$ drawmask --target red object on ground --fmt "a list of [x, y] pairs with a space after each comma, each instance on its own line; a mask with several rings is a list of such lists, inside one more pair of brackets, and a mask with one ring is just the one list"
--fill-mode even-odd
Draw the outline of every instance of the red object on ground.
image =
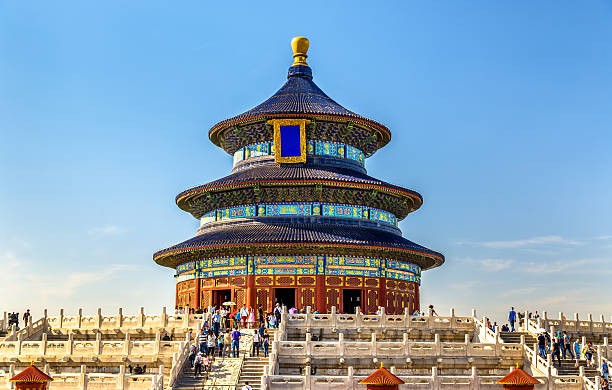
[[524, 390], [533, 389], [535, 384], [540, 384], [540, 382], [536, 379], [519, 368], [518, 367], [504, 377], [497, 381], [498, 384], [502, 384], [504, 389], [513, 389], [520, 388]]
[[381, 363], [381, 367], [373, 373], [358, 383], [362, 384], [366, 384], [366, 388], [369, 390], [398, 390], [400, 384], [406, 383], [383, 367], [383, 363]]
[[15, 382], [17, 390], [24, 389], [30, 389], [45, 390], [47, 386], [47, 382], [53, 381], [53, 378], [49, 376], [40, 370], [32, 364], [20, 373], [19, 373], [9, 380], [11, 382]]

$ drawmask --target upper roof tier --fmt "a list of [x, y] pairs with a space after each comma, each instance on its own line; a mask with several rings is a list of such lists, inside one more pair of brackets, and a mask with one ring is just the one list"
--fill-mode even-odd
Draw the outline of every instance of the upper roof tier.
[[286, 83], [270, 98], [254, 108], [241, 114], [215, 124], [209, 131], [209, 137], [214, 144], [221, 147], [230, 154], [249, 144], [272, 139], [273, 130], [267, 121], [274, 118], [304, 118], [312, 120], [307, 132], [307, 138], [321, 140], [342, 142], [357, 147], [369, 156], [389, 142], [391, 137], [389, 129], [383, 125], [346, 109], [325, 94], [312, 80], [312, 70], [305, 61], [308, 48], [308, 39], [301, 37], [295, 37], [292, 42], [295, 61], [289, 69]]

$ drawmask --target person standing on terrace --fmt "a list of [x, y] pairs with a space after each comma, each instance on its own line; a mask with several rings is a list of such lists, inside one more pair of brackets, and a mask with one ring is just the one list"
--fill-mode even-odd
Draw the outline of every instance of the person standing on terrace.
[[515, 323], [517, 314], [513, 307], [511, 307], [509, 312], [508, 319], [510, 323], [511, 332], [515, 332]]
[[239, 357], [239, 345], [241, 334], [237, 327], [236, 327], [232, 333], [231, 335], [232, 339], [232, 355], [235, 359], [235, 357]]
[[575, 356], [575, 367], [578, 367], [579, 365], [579, 361], [581, 354], [581, 345], [579, 339], [577, 338], [573, 344]]
[[543, 332], [538, 336], [537, 341], [538, 339], [538, 348], [540, 356], [544, 359], [546, 359], [547, 356], [546, 351], [546, 338]]
[[568, 334], [567, 335], [567, 331], [563, 331], [563, 340], [564, 346], [563, 355], [563, 359], [567, 358], [566, 357], [566, 351], [569, 351], [569, 353], [572, 359], [574, 359], [574, 354], [572, 350], [571, 341]]

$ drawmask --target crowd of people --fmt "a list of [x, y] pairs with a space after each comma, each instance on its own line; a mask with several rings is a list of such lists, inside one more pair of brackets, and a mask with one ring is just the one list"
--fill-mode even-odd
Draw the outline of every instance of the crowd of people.
[[[190, 363], [194, 371], [194, 376], [206, 375], [210, 370], [215, 358], [234, 357], [240, 357], [240, 338], [246, 335], [251, 335], [253, 342], [251, 356], [268, 356], [270, 345], [270, 339], [267, 329], [277, 328], [281, 320], [282, 308], [278, 303], [272, 312], [266, 314], [260, 304], [257, 311], [244, 306], [238, 310], [232, 311], [232, 307], [212, 308], [210, 316], [206, 316], [202, 327], [199, 331], [196, 339], [196, 343], [192, 346], [189, 357]], [[294, 308], [290, 308], [289, 312], [299, 312]]]

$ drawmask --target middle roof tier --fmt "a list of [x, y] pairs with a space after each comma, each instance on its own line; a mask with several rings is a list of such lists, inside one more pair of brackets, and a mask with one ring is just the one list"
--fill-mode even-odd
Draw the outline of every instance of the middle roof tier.
[[221, 179], [183, 191], [176, 198], [176, 204], [199, 220], [205, 213], [219, 208], [258, 203], [291, 202], [317, 202], [346, 204], [372, 207], [393, 213], [398, 220], [405, 218], [407, 214], [416, 210], [422, 205], [423, 199], [419, 193], [374, 178], [366, 174], [350, 168], [308, 164], [279, 164], [268, 161], [233, 173]]

